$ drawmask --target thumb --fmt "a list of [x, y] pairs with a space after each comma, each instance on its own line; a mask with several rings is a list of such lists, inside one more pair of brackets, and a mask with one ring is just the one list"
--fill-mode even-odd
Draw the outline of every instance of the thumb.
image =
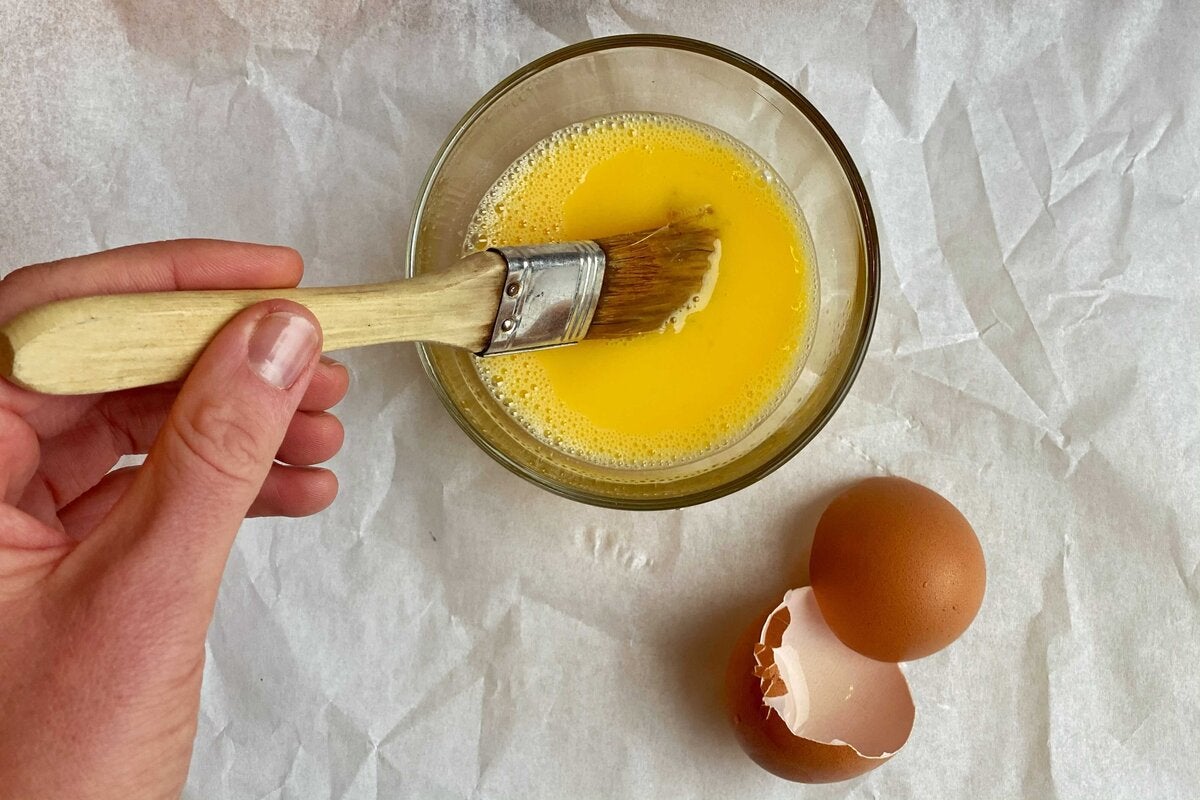
[[321, 347], [321, 333], [316, 320], [306, 308], [286, 300], [272, 300], [242, 311], [219, 332], [198, 360], [184, 384], [136, 479], [103, 523], [80, 547], [97, 548], [93, 553], [109, 563], [137, 553], [132, 561], [151, 572], [146, 579], [189, 601], [197, 601], [196, 589], [213, 602], [233, 539], [261, 487], [316, 366]]

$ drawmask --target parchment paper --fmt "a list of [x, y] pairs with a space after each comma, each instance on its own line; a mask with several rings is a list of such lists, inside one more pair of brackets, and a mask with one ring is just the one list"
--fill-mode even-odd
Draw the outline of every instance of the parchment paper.
[[[291, 244], [306, 257], [308, 284], [372, 281], [397, 276], [416, 190], [441, 140], [470, 104], [513, 69], [563, 44], [597, 35], [656, 30], [707, 39], [747, 54], [799, 86], [840, 132], [867, 180], [883, 237], [883, 295], [871, 352], [844, 407], [810, 447], [769, 479], [725, 500], [684, 511], [651, 514], [602, 511], [555, 498], [509, 474], [470, 443], [439, 406], [410, 346], [383, 346], [346, 355], [355, 383], [341, 410], [347, 447], [333, 462], [344, 488], [334, 508], [311, 520], [248, 522], [230, 560], [211, 635], [188, 798], [912, 797], [1193, 798], [1200, 789], [1200, 502], [1200, 285], [1195, 264], [1200, 248], [1200, 6], [1184, 3], [823, 3], [507, 2], [473, 3], [209, 0], [174, 4], [8, 0], [0, 10], [0, 269], [146, 240], [198, 235]], [[816, 516], [833, 492], [855, 478], [895, 472], [932, 486], [958, 504], [980, 533], [989, 563], [989, 591], [975, 626], [949, 650], [906, 667], [919, 713], [911, 741], [889, 765], [849, 785], [801, 788], [771, 778], [740, 753], [721, 715], [716, 695], [729, 647], [741, 627], [806, 577], [806, 550]]]

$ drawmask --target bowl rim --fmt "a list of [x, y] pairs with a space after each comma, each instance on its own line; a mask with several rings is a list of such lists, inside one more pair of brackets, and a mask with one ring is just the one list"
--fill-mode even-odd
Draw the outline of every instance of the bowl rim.
[[711, 57], [749, 73], [781, 94], [812, 123], [836, 157], [852, 193], [862, 229], [866, 273], [863, 317], [846, 370], [812, 423], [776, 454], [754, 469], [713, 487], [675, 496], [611, 497], [568, 486], [531, 470], [499, 450], [467, 420], [447, 392], [435, 370], [425, 343], [417, 343], [418, 356], [442, 403], [459, 427], [486, 453], [511, 472], [559, 496], [595, 506], [625, 510], [661, 510], [678, 509], [719, 499], [752, 485], [788, 462], [820, 433], [840, 407], [858, 375], [868, 350], [878, 309], [880, 274], [880, 248], [874, 215], [865, 184], [844, 143], [827, 120], [799, 90], [767, 68], [732, 50], [702, 40], [662, 34], [625, 34], [591, 39], [558, 48], [515, 70], [485, 93], [457, 122], [431, 162], [420, 189], [414, 207], [405, 254], [405, 277], [413, 277], [419, 229], [437, 175], [466, 131], [483, 113], [515, 86], [551, 66], [589, 53], [629, 47], [648, 47], [681, 50]]

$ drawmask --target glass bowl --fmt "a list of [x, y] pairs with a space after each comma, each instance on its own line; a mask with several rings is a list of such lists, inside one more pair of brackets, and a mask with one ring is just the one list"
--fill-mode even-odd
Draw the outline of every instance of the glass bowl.
[[819, 308], [809, 356], [780, 404], [742, 439], [716, 453], [683, 465], [641, 469], [604, 467], [567, 455], [537, 440], [511, 417], [483, 384], [470, 353], [437, 345], [418, 346], [422, 362], [450, 415], [481, 448], [511, 471], [550, 491], [583, 503], [626, 509], [676, 508], [713, 500], [759, 480], [800, 451], [827, 422], [847, 392], [865, 355], [876, 311], [879, 276], [879, 248], [873, 216], [864, 185], [843, 144], [820, 113], [788, 83], [743, 56], [704, 42], [660, 35], [631, 35], [597, 39], [562, 48], [516, 71], [484, 96], [455, 127], [431, 166], [416, 206], [407, 253], [406, 273], [409, 277], [446, 266], [463, 255], [467, 230], [480, 199], [512, 162], [547, 135], [572, 123], [609, 114], [640, 111], [681, 116], [720, 129], [751, 148], [772, 166], [796, 198], [808, 223], [819, 286]]

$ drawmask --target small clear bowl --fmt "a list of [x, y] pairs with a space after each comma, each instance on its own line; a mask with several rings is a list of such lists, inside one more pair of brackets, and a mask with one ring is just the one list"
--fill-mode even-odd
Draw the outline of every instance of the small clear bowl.
[[872, 212], [864, 185], [842, 142], [815, 108], [789, 84], [757, 64], [731, 51], [700, 41], [659, 35], [629, 35], [592, 40], [560, 49], [511, 74], [481, 99], [454, 128], [429, 170], [416, 207], [407, 252], [406, 273], [409, 277], [441, 268], [462, 256], [467, 229], [482, 196], [514, 160], [547, 135], [572, 123], [609, 114], [637, 111], [678, 115], [722, 130], [763, 156], [791, 191], [808, 221], [819, 284], [819, 310], [808, 358], [777, 407], [743, 438], [720, 451], [690, 463], [663, 468], [625, 469], [600, 466], [558, 451], [532, 436], [507, 413], [482, 382], [469, 353], [437, 345], [419, 345], [420, 358], [448, 412], [478, 445], [511, 471], [550, 491], [583, 503], [626, 509], [676, 508], [711, 501], [752, 484], [794, 456], [820, 431], [844, 398], [865, 355], [876, 312], [879, 280], [879, 246]]

